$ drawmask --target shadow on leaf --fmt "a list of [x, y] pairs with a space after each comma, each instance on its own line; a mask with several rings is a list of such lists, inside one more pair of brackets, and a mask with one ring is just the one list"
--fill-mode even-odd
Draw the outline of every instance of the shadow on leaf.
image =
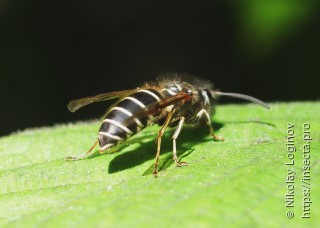
[[[143, 143], [139, 142], [139, 138], [135, 138], [137, 139], [132, 140], [132, 143], [139, 143], [139, 147], [131, 151], [121, 154], [113, 159], [110, 163], [108, 168], [109, 173], [113, 173], [117, 172], [134, 167], [143, 163], [147, 161], [155, 158], [156, 151], [156, 147], [155, 138], [150, 139], [148, 142]], [[209, 134], [209, 129], [205, 127], [200, 127], [194, 128], [186, 126], [181, 132], [177, 141], [177, 154], [179, 158], [184, 157], [188, 155], [193, 152], [192, 146], [198, 143], [206, 141], [212, 140]], [[172, 158], [172, 142], [171, 138], [173, 133], [173, 129], [166, 133], [163, 137], [161, 147], [161, 155], [165, 154], [167, 155], [159, 159], [159, 171], [163, 170], [171, 166], [174, 162]], [[215, 122], [213, 126], [216, 132], [223, 127], [223, 124]], [[152, 174], [153, 170], [153, 165], [145, 171], [143, 175], [147, 175]]]
[[[135, 138], [131, 140], [131, 143], [138, 143], [139, 145], [136, 149], [124, 153], [119, 155], [112, 160], [109, 165], [108, 172], [110, 174], [125, 170], [139, 165], [147, 161], [155, 158], [156, 151], [156, 147], [155, 138], [150, 138], [150, 140], [142, 143], [140, 139], [147, 137], [142, 134], [140, 137]], [[177, 140], [177, 155], [180, 162], [182, 158], [189, 156], [194, 150], [193, 146], [199, 143], [212, 140], [209, 133], [209, 129], [204, 126], [193, 128], [195, 127], [186, 126], [181, 132]], [[171, 166], [174, 162], [172, 158], [172, 139], [171, 139], [174, 129], [169, 129], [163, 137], [161, 147], [161, 154], [166, 156], [162, 156], [159, 161], [159, 171], [164, 170]], [[216, 133], [218, 134], [219, 129], [223, 127], [226, 124], [244, 124], [253, 123], [261, 125], [266, 125], [276, 127], [275, 125], [270, 123], [264, 122], [257, 120], [250, 120], [246, 121], [227, 122], [223, 123], [216, 122], [212, 123]], [[145, 175], [149, 175], [153, 173], [154, 163], [142, 174]], [[120, 151], [126, 146], [126, 143], [123, 143], [113, 149]], [[102, 155], [97, 151], [86, 158], [92, 158]]]

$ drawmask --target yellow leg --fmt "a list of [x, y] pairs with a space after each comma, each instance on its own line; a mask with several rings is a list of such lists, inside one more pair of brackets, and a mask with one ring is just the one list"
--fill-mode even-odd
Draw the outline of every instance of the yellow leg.
[[91, 155], [93, 150], [96, 146], [98, 143], [98, 139], [93, 145], [87, 152], [77, 156], [74, 156], [66, 157], [65, 160], [72, 161], [79, 160], [87, 157]]
[[224, 139], [224, 137], [215, 135], [213, 127], [211, 123], [211, 121], [209, 113], [204, 109], [202, 109], [202, 110], [198, 112], [197, 116], [199, 119], [203, 117], [204, 116], [206, 120], [206, 123], [210, 130], [210, 133], [213, 138], [214, 141], [223, 141]]
[[165, 122], [161, 128], [158, 133], [157, 140], [157, 151], [156, 156], [154, 169], [153, 174], [156, 178], [158, 171], [158, 165], [160, 153], [161, 145], [161, 139], [165, 131], [165, 130], [170, 122], [174, 112], [174, 110], [170, 111], [172, 112], [169, 112], [165, 121]]
[[173, 141], [173, 159], [177, 165], [178, 166], [188, 165], [188, 163], [186, 162], [179, 162], [177, 157], [176, 148], [176, 139], [177, 139], [179, 135], [185, 120], [185, 118], [183, 117], [181, 117], [178, 125], [172, 137]]

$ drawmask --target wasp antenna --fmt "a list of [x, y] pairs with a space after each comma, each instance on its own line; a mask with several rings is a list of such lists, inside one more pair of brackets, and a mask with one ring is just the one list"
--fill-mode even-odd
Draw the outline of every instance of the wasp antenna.
[[237, 98], [249, 101], [255, 103], [259, 104], [267, 109], [270, 109], [270, 106], [264, 102], [254, 97], [247, 95], [235, 93], [228, 93], [217, 91], [211, 91], [213, 97], [220, 96], [225, 96]]
[[77, 106], [79, 105], [77, 105], [75, 100], [71, 101], [70, 101], [67, 106], [70, 112], [74, 112], [78, 110], [80, 107]]

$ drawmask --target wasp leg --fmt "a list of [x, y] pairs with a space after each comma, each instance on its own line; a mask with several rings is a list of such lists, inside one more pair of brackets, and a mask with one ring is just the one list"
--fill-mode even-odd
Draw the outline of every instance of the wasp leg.
[[161, 145], [161, 139], [165, 131], [165, 130], [169, 124], [171, 120], [172, 116], [174, 112], [174, 110], [170, 111], [172, 112], [169, 112], [166, 118], [165, 122], [161, 128], [158, 133], [157, 140], [157, 150], [155, 164], [153, 174], [156, 178], [158, 171], [158, 165], [160, 153]]
[[203, 116], [206, 118], [206, 123], [210, 130], [210, 133], [215, 141], [223, 141], [224, 139], [224, 137], [215, 135], [213, 127], [211, 123], [211, 121], [209, 113], [204, 109], [202, 109], [202, 110], [198, 112], [197, 116], [200, 120]]
[[87, 157], [91, 155], [93, 150], [96, 146], [98, 143], [98, 139], [93, 145], [87, 152], [77, 156], [73, 156], [67, 157], [64, 159], [67, 160], [73, 161], [82, 159]]
[[186, 162], [179, 162], [177, 157], [176, 148], [176, 139], [177, 139], [179, 135], [185, 120], [185, 118], [183, 117], [181, 117], [177, 127], [172, 137], [173, 141], [173, 159], [177, 165], [178, 166], [180, 167], [184, 165], [188, 165], [188, 163]]

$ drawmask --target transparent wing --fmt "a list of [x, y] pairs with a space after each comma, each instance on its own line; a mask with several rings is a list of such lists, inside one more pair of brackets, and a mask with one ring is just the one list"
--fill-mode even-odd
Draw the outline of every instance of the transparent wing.
[[133, 89], [131, 90], [116, 91], [97, 95], [83, 98], [73, 100], [69, 102], [67, 108], [68, 106], [69, 111], [74, 112], [78, 110], [79, 108], [83, 107], [92, 103], [104, 101], [119, 98], [124, 97], [129, 95], [137, 91], [137, 89]]

